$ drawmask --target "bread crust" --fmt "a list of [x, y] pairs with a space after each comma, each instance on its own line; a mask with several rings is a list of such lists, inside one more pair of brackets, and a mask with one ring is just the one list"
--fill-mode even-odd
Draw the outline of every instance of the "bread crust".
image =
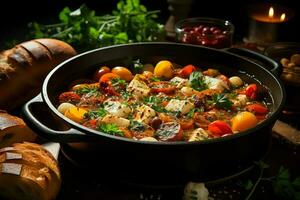
[[43, 38], [29, 41], [17, 45], [13, 48], [0, 53], [0, 109], [11, 110], [21, 105], [38, 94], [43, 81], [47, 74], [56, 66], [63, 61], [77, 54], [76, 51], [68, 44], [60, 40]]

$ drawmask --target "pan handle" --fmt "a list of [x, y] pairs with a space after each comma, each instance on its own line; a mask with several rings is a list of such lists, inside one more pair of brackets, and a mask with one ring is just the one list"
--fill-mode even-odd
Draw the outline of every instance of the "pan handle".
[[85, 134], [73, 128], [63, 131], [54, 130], [41, 122], [40, 121], [38, 116], [38, 112], [42, 110], [46, 110], [47, 114], [45, 117], [52, 119], [54, 121], [56, 120], [50, 112], [45, 103], [42, 99], [41, 94], [40, 94], [25, 104], [22, 109], [22, 114], [23, 118], [27, 125], [39, 135], [42, 137], [54, 142], [67, 143], [78, 142], [89, 141], [91, 138], [91, 136]]
[[280, 71], [280, 67], [278, 63], [272, 59], [261, 54], [244, 48], [240, 48], [232, 47], [233, 48], [228, 48], [224, 50], [244, 57], [252, 59], [260, 64], [261, 64], [274, 74], [277, 75], [279, 75]]

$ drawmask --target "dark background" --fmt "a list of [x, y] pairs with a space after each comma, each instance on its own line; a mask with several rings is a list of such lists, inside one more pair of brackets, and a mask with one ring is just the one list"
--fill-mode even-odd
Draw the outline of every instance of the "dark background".
[[[85, 1], [81, 0], [42, 0], [38, 1], [30, 0], [25, 1], [6, 1], [5, 6], [3, 4], [0, 13], [1, 24], [0, 39], [0, 47], [3, 47], [5, 42], [15, 38], [21, 40], [23, 39], [27, 29], [28, 22], [35, 21], [42, 23], [54, 23], [58, 21], [58, 14], [65, 6], [69, 6], [72, 10], [78, 8], [81, 4], [86, 3], [89, 8], [96, 10], [97, 14], [105, 14], [110, 13], [116, 6], [118, 0]], [[281, 25], [279, 41], [300, 41], [297, 29], [300, 23], [299, 16], [299, 8], [297, 8], [297, 1], [293, 0], [277, 1], [239, 0], [232, 1], [220, 0], [208, 0], [204, 1], [200, 0], [194, 0], [188, 17], [213, 17], [226, 19], [231, 21], [236, 27], [235, 37], [239, 39], [240, 38], [247, 36], [249, 23], [248, 11], [250, 6], [259, 2], [262, 3], [278, 4], [289, 7], [293, 9], [295, 15], [286, 23]], [[141, 0], [142, 4], [146, 5], [149, 10], [161, 10], [159, 21], [164, 24], [167, 20], [170, 14], [168, 6], [167, 0]]]

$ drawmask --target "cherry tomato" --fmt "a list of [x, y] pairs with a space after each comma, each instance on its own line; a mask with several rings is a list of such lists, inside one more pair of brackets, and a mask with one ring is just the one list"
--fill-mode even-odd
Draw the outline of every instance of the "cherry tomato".
[[158, 62], [155, 67], [154, 70], [154, 75], [159, 78], [163, 78], [170, 79], [172, 78], [174, 73], [173, 68], [173, 64], [169, 61], [165, 60], [161, 60], [163, 61]]
[[81, 97], [77, 94], [74, 92], [65, 92], [61, 94], [60, 94], [59, 98], [59, 102], [62, 103], [66, 102], [74, 104], [76, 104], [80, 101]]
[[213, 122], [208, 125], [208, 129], [212, 134], [213, 135], [217, 137], [220, 137], [226, 134], [228, 134], [232, 133], [231, 127], [225, 122], [220, 120], [217, 120]]
[[94, 73], [93, 78], [95, 81], [99, 81], [100, 78], [105, 74], [110, 72], [110, 68], [106, 67], [108, 66], [102, 66], [104, 67], [100, 67], [99, 70]]
[[118, 66], [116, 67], [115, 67], [110, 71], [113, 73], [119, 75], [121, 79], [123, 79], [128, 82], [132, 80], [133, 78], [133, 76], [130, 70], [124, 67]]
[[268, 113], [268, 109], [267, 107], [263, 105], [258, 103], [253, 103], [255, 104], [247, 105], [245, 109], [248, 111], [253, 112], [254, 114], [263, 115], [261, 114], [266, 114]]
[[196, 71], [196, 68], [194, 66], [190, 64], [191, 65], [188, 65], [184, 67], [179, 71], [179, 75], [184, 78], [188, 78], [190, 74], [194, 71]]
[[255, 99], [257, 95], [256, 96], [257, 86], [256, 84], [251, 84], [247, 86], [245, 90], [245, 95], [252, 100], [253, 100]]
[[100, 84], [106, 83], [108, 84], [110, 83], [112, 79], [120, 78], [120, 76], [114, 73], [107, 73], [103, 75], [102, 75], [100, 79], [99, 80]]
[[231, 119], [232, 129], [233, 131], [237, 131], [239, 132], [244, 131], [251, 128], [255, 127], [257, 125], [258, 121], [257, 117], [252, 113], [247, 111], [244, 111], [239, 113]]
[[175, 86], [170, 84], [169, 82], [165, 81], [159, 81], [157, 82], [153, 82], [150, 84], [151, 92], [154, 93], [159, 93], [161, 92], [167, 94], [171, 94], [175, 92], [176, 88]]

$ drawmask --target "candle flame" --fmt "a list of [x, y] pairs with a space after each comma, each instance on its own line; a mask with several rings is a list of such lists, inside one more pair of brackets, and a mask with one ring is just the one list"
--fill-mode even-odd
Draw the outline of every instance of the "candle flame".
[[280, 20], [281, 22], [285, 20], [286, 16], [286, 15], [287, 14], [283, 13], [280, 18]]
[[274, 8], [272, 7], [270, 7], [269, 12], [268, 14], [269, 18], [273, 18], [274, 14]]

